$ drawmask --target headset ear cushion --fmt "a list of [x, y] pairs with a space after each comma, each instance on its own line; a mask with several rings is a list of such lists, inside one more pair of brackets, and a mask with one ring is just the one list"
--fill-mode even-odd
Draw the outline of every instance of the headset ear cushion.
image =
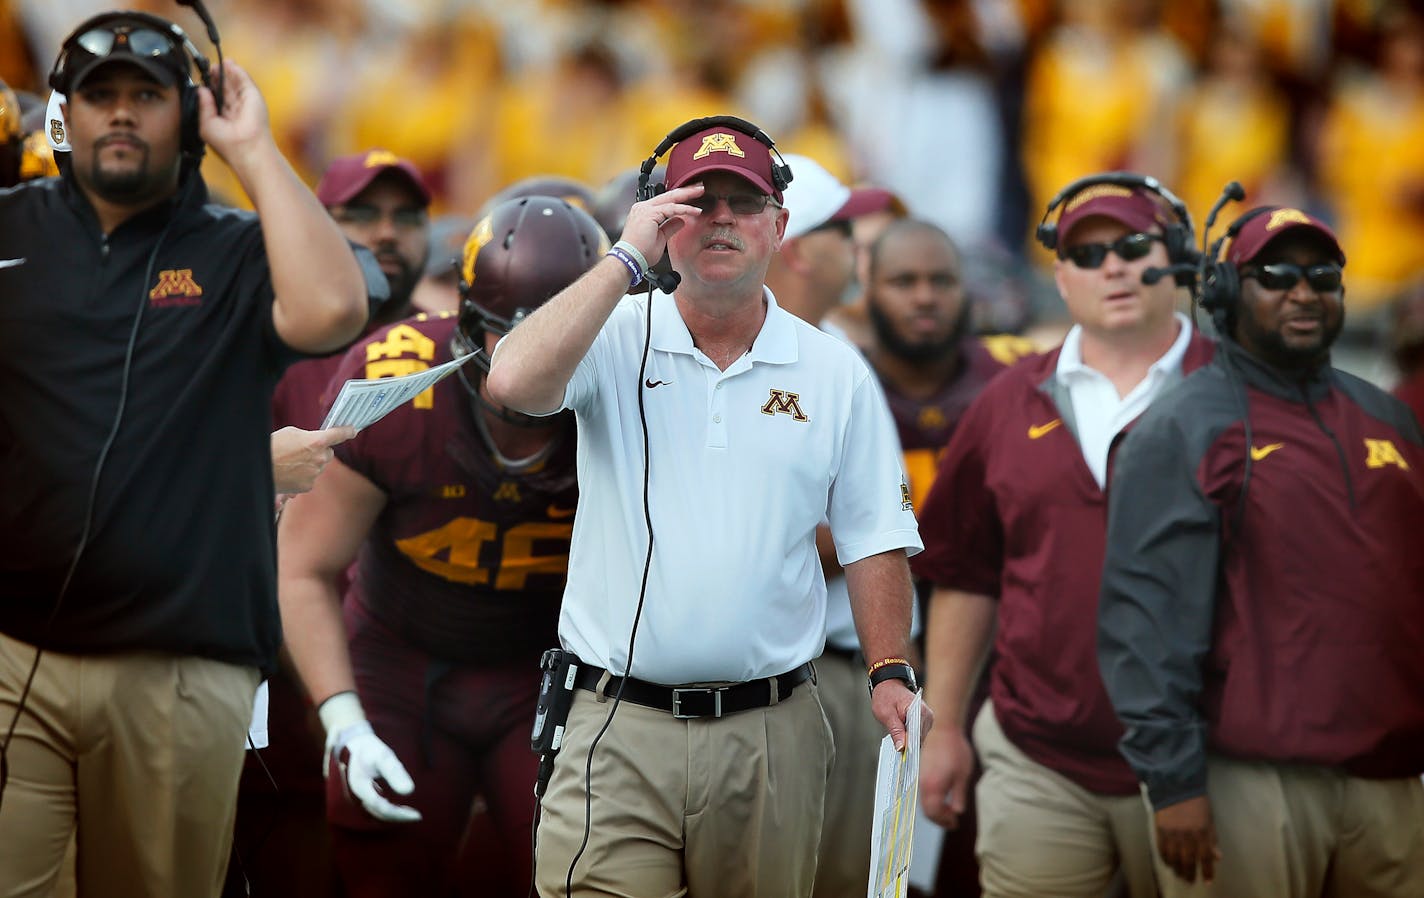
[[1184, 261], [1184, 250], [1183, 227], [1174, 224], [1166, 227], [1164, 235], [1164, 242], [1170, 264], [1178, 264]]
[[205, 148], [200, 129], [198, 93], [195, 87], [190, 85], [183, 87], [180, 100], [181, 118], [181, 139], [183, 153], [190, 155], [201, 155]]
[[1240, 278], [1236, 266], [1230, 263], [1218, 263], [1221, 270], [1221, 279], [1222, 289], [1219, 302], [1224, 311], [1235, 307], [1239, 301], [1240, 293]]
[[1207, 282], [1203, 286], [1201, 297], [1201, 305], [1207, 311], [1213, 313], [1222, 312], [1234, 306], [1239, 292], [1239, 279], [1235, 266], [1229, 263], [1218, 262], [1213, 264], [1208, 274]]
[[[1180, 224], [1172, 224], [1165, 227], [1164, 240], [1170, 266], [1184, 264], [1195, 265], [1198, 261], [1191, 243], [1191, 235], [1187, 228]], [[1173, 277], [1174, 283], [1180, 287], [1191, 287], [1195, 281], [1195, 272], [1176, 272]]]
[[1053, 223], [1045, 222], [1039, 224], [1036, 229], [1035, 234], [1037, 240], [1043, 247], [1051, 252], [1057, 251], [1057, 226]]

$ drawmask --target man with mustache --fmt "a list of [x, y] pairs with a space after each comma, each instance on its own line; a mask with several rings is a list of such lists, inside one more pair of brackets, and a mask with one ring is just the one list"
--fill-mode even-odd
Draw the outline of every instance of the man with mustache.
[[[46, 894], [74, 839], [79, 894], [215, 896], [226, 868], [245, 735], [260, 673], [274, 667], [278, 638], [269, 428], [271, 393], [283, 370], [298, 358], [337, 349], [357, 336], [367, 318], [367, 283], [346, 241], [282, 156], [272, 137], [264, 99], [247, 73], [233, 61], [211, 67], [177, 25], [155, 16], [124, 10], [81, 22], [60, 49], [48, 83], [66, 98], [49, 126], [73, 148], [62, 177], [33, 180], [0, 193], [0, 515], [0, 729], [5, 754], [0, 776], [0, 894]], [[208, 145], [234, 170], [257, 208], [254, 214], [211, 205], [198, 167]]]
[[1364, 895], [1399, 898], [1424, 894], [1424, 608], [1424, 561], [1418, 530], [1424, 518], [1424, 436], [1407, 406], [1374, 386], [1330, 365], [1330, 349], [1344, 322], [1343, 250], [1327, 225], [1299, 209], [1259, 206], [1229, 227], [1221, 261], [1213, 266], [1201, 298], [1222, 335], [1218, 357], [1153, 406], [1123, 442], [1115, 458], [1098, 630], [1098, 661], [1111, 703], [1127, 729], [1120, 748], [1138, 778], [1154, 820], [1158, 879], [1164, 897], [1299, 898]]
[[[900, 746], [916, 688], [907, 657], [912, 594], [905, 554], [919, 548], [909, 495], [885, 408], [868, 368], [851, 347], [782, 310], [764, 281], [788, 223], [782, 192], [795, 174], [772, 158], [769, 138], [748, 121], [714, 116], [673, 131], [664, 191], [632, 205], [620, 241], [590, 271], [511, 331], [495, 351], [487, 387], [497, 402], [540, 416], [572, 408], [578, 422], [580, 499], [559, 626], [561, 648], [574, 657], [572, 705], [539, 819], [536, 880], [540, 893], [807, 897], [814, 877], [824, 795], [834, 750], [810, 664], [824, 646], [826, 592], [815, 541], [816, 526], [828, 518], [868, 659], [872, 712]], [[681, 281], [673, 291], [628, 296], [666, 250]]]

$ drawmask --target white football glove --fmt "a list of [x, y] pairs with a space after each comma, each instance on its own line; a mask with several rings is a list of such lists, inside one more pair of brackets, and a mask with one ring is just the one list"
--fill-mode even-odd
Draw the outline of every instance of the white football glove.
[[415, 808], [393, 804], [378, 792], [376, 781], [382, 778], [391, 791], [402, 796], [411, 795], [414, 787], [412, 779], [391, 748], [375, 735], [354, 692], [342, 692], [328, 698], [317, 710], [326, 731], [326, 740], [323, 773], [329, 772], [331, 759], [335, 758], [346, 788], [374, 818], [391, 822], [413, 822], [421, 819], [421, 813]]

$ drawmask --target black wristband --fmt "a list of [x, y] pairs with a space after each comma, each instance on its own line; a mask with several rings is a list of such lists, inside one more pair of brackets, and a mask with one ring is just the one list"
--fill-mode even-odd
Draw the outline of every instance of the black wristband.
[[912, 693], [918, 691], [918, 682], [913, 668], [908, 663], [891, 663], [880, 666], [868, 675], [868, 686], [872, 694], [875, 687], [880, 683], [890, 679], [903, 680]]

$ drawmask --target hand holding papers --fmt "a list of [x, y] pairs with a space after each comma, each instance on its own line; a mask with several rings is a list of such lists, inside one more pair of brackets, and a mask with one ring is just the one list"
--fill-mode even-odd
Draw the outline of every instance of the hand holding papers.
[[438, 366], [403, 376], [372, 379], [352, 379], [344, 384], [321, 426], [323, 430], [339, 425], [354, 426], [358, 431], [364, 429], [451, 374], [479, 354], [478, 350]]
[[882, 741], [879, 755], [871, 848], [872, 865], [867, 898], [902, 898], [908, 889], [914, 827], [918, 804], [922, 696], [917, 694], [906, 715], [906, 735], [904, 751], [896, 751], [889, 736]]

